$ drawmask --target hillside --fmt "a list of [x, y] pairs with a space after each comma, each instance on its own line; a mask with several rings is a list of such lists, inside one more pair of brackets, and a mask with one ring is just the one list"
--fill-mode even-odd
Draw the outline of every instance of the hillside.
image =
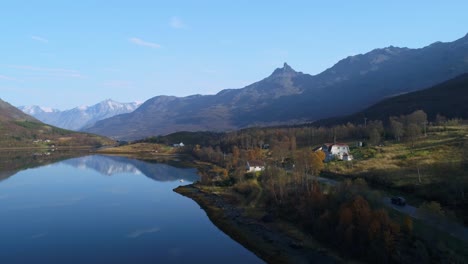
[[283, 67], [277, 69], [267, 78], [240, 89], [231, 89], [223, 90], [215, 95], [197, 95], [185, 97], [159, 96], [150, 99], [133, 112], [100, 121], [85, 131], [122, 139], [136, 139], [154, 135], [166, 134], [178, 131], [223, 131], [253, 126], [288, 124], [312, 121], [359, 111], [385, 98], [414, 91], [437, 84], [455, 77], [468, 71], [468, 35], [453, 42], [444, 43], [438, 42], [423, 48], [417, 49], [390, 47], [373, 50], [365, 54], [347, 57], [323, 72], [314, 76], [295, 71], [285, 63]]
[[352, 115], [341, 117], [331, 118], [317, 121], [313, 125], [328, 125], [345, 124], [349, 122], [356, 123], [362, 123], [365, 118], [372, 120], [381, 120], [386, 121], [391, 116], [407, 115], [417, 110], [422, 110], [428, 114], [429, 120], [434, 120], [438, 113], [448, 118], [468, 118], [468, 72], [455, 78], [434, 86], [430, 88], [393, 97], [382, 101], [364, 110]]
[[77, 131], [90, 126], [100, 120], [112, 117], [116, 115], [127, 113], [134, 111], [140, 104], [135, 102], [131, 103], [121, 103], [108, 99], [91, 106], [82, 106], [63, 111], [37, 106], [23, 106], [17, 107], [25, 113], [32, 116], [45, 123], [66, 129]]
[[0, 147], [6, 148], [29, 147], [46, 147], [50, 145], [61, 146], [95, 146], [114, 143], [112, 141], [103, 137], [85, 133], [79, 133], [62, 129], [45, 124], [34, 118], [24, 113], [15, 107], [0, 99]]

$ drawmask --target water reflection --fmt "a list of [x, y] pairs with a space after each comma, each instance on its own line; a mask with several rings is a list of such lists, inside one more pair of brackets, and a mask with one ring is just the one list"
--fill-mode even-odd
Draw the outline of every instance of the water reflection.
[[257, 257], [224, 234], [211, 223], [206, 214], [195, 202], [172, 191], [176, 187], [181, 184], [178, 179], [183, 179], [189, 182], [198, 178], [195, 169], [173, 167], [167, 164], [152, 163], [120, 157], [98, 156], [77, 157], [51, 164], [52, 155], [39, 159], [16, 158], [0, 164], [9, 164], [7, 176], [8, 180], [0, 181], [0, 263], [213, 263], [262, 263]]
[[162, 163], [152, 163], [144, 161], [117, 156], [112, 156], [94, 155], [66, 160], [64, 163], [80, 169], [91, 169], [103, 175], [114, 175], [123, 173], [136, 174], [142, 174], [156, 181], [173, 181], [182, 180], [192, 182], [198, 180], [198, 177], [194, 168], [179, 168]]
[[63, 160], [86, 155], [90, 154], [86, 151], [56, 151], [52, 153], [47, 150], [43, 151], [35, 150], [27, 150], [23, 151], [0, 151], [0, 181], [4, 180], [14, 175], [20, 171], [33, 168], [44, 166], [58, 162]]
[[90, 155], [86, 152], [68, 151], [55, 152], [48, 155], [37, 151], [14, 151], [12, 152], [0, 152], [0, 181], [4, 180], [16, 174], [20, 171], [49, 165], [60, 161], [79, 169], [88, 169], [93, 170], [101, 174], [110, 176], [123, 173], [132, 174], [142, 174], [156, 181], [174, 181], [181, 180], [191, 182], [198, 181], [198, 176], [195, 168], [186, 168], [153, 161], [145, 161], [118, 156]]

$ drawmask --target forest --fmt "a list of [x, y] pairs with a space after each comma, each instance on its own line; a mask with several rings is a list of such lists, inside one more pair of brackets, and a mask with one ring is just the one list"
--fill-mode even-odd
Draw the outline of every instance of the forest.
[[[468, 181], [467, 173], [468, 163], [463, 147], [468, 146], [464, 128], [464, 121], [460, 119], [448, 119], [441, 115], [429, 121], [425, 112], [419, 110], [407, 115], [393, 116], [386, 120], [365, 120], [360, 124], [349, 123], [330, 127], [315, 127], [306, 125], [290, 127], [252, 128], [224, 133], [202, 132], [181, 132], [164, 136], [148, 138], [142, 142], [169, 144], [183, 142], [185, 146], [177, 151], [189, 154], [199, 160], [213, 165], [201, 170], [200, 185], [219, 187], [235, 194], [240, 204], [248, 207], [263, 208], [266, 222], [278, 218], [299, 224], [305, 231], [346, 255], [361, 260], [408, 263], [446, 262], [451, 263], [462, 262], [467, 253], [440, 242], [438, 237], [429, 237], [413, 233], [413, 218], [391, 214], [383, 207], [381, 190], [398, 190], [421, 204], [421, 210], [427, 210], [462, 221], [466, 221]], [[410, 184], [397, 186], [395, 178], [372, 167], [363, 167], [386, 155], [387, 145], [390, 150], [397, 147], [404, 152], [397, 155], [392, 162], [399, 164], [401, 171], [391, 171], [392, 175], [412, 179]], [[333, 142], [346, 142], [357, 160], [351, 162], [335, 161], [325, 163], [325, 154], [321, 151], [314, 151], [314, 147]], [[442, 136], [442, 144], [449, 149], [452, 161], [448, 165], [431, 152], [428, 142], [436, 142]], [[266, 165], [262, 172], [246, 173], [247, 161], [263, 161]], [[319, 183], [316, 177], [322, 175], [331, 176], [343, 180], [336, 187]], [[417, 178], [413, 178], [407, 169], [417, 163]], [[437, 193], [432, 191], [435, 183], [439, 186]], [[454, 175], [445, 178], [444, 171]], [[440, 148], [440, 143], [434, 143], [433, 148]], [[420, 160], [431, 161], [425, 165]]]

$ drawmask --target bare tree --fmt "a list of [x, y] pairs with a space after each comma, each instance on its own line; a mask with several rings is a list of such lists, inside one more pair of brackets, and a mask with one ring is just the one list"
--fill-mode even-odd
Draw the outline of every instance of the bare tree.
[[404, 135], [404, 128], [403, 123], [399, 122], [396, 117], [391, 117], [390, 120], [390, 124], [392, 132], [394, 136], [397, 141], [400, 141], [402, 136]]
[[411, 147], [414, 147], [414, 144], [417, 138], [421, 133], [421, 129], [420, 128], [417, 124], [411, 123], [406, 127], [405, 135], [406, 134], [411, 143]]

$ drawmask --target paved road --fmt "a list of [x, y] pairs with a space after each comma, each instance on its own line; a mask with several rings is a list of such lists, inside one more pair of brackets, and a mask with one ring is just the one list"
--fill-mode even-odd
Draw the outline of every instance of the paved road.
[[[427, 224], [440, 230], [446, 232], [455, 237], [468, 242], [468, 228], [462, 224], [452, 221], [449, 219], [438, 217], [438, 216], [426, 213], [421, 213], [418, 208], [407, 204], [404, 206], [395, 205], [391, 203], [390, 197], [383, 197], [383, 204], [388, 207], [405, 214], [415, 219], [422, 220]], [[321, 177], [317, 177], [317, 180], [322, 183], [331, 185], [335, 186], [340, 182], [335, 180]]]

